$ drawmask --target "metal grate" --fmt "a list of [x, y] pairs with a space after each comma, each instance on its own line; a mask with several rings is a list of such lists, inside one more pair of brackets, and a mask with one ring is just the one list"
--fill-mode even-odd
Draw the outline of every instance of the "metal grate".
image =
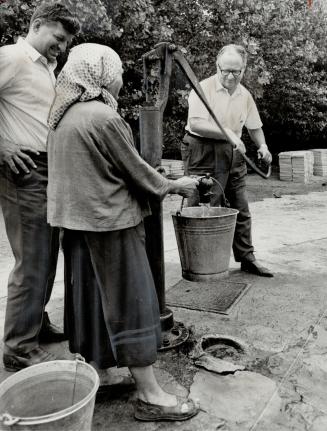
[[192, 282], [184, 280], [181, 280], [166, 292], [166, 302], [169, 306], [185, 308], [195, 310], [224, 314], [229, 314], [233, 305], [239, 300], [250, 287], [248, 283], [221, 280], [213, 282]]

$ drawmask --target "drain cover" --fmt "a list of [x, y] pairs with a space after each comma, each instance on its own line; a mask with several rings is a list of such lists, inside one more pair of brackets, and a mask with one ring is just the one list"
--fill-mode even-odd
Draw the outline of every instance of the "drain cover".
[[195, 310], [211, 312], [223, 314], [227, 314], [231, 311], [231, 307], [238, 301], [247, 290], [249, 286], [248, 284], [241, 282], [229, 281], [221, 280], [213, 282], [193, 282], [182, 280], [170, 288], [166, 294], [167, 299], [166, 301], [167, 305]]

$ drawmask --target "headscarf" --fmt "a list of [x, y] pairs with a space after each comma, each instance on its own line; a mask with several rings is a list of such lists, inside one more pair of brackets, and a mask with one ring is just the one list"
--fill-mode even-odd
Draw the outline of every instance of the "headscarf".
[[83, 102], [97, 98], [101, 95], [105, 103], [117, 111], [118, 103], [108, 90], [109, 86], [117, 77], [122, 67], [122, 63], [118, 54], [111, 48], [103, 45], [90, 43], [86, 43], [73, 47], [70, 52], [66, 63], [58, 77], [56, 85], [56, 96], [50, 111], [48, 120], [48, 124], [51, 129], [55, 129], [64, 114], [69, 107], [76, 102]]

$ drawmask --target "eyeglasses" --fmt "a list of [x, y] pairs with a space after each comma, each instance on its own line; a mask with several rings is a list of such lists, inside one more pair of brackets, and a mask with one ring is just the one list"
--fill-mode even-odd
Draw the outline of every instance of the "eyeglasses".
[[230, 70], [224, 69], [224, 70], [219, 67], [221, 66], [218, 66], [219, 69], [222, 75], [222, 76], [226, 77], [231, 73], [235, 78], [240, 76], [242, 72], [242, 68], [241, 70]]

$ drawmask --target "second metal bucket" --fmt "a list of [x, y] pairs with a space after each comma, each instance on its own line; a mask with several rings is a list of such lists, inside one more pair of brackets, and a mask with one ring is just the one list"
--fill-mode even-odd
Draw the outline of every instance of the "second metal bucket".
[[213, 280], [221, 278], [228, 274], [229, 263], [236, 222], [238, 211], [234, 209], [222, 207], [209, 207], [202, 206], [183, 208], [181, 212], [172, 215], [182, 269], [182, 275], [184, 279], [192, 281]]
[[28, 367], [7, 378], [0, 386], [0, 431], [59, 431], [63, 430], [76, 431], [90, 431], [92, 427], [92, 420], [96, 393], [99, 386], [99, 377], [95, 369], [90, 365], [81, 361], [57, 360], [42, 363]]

